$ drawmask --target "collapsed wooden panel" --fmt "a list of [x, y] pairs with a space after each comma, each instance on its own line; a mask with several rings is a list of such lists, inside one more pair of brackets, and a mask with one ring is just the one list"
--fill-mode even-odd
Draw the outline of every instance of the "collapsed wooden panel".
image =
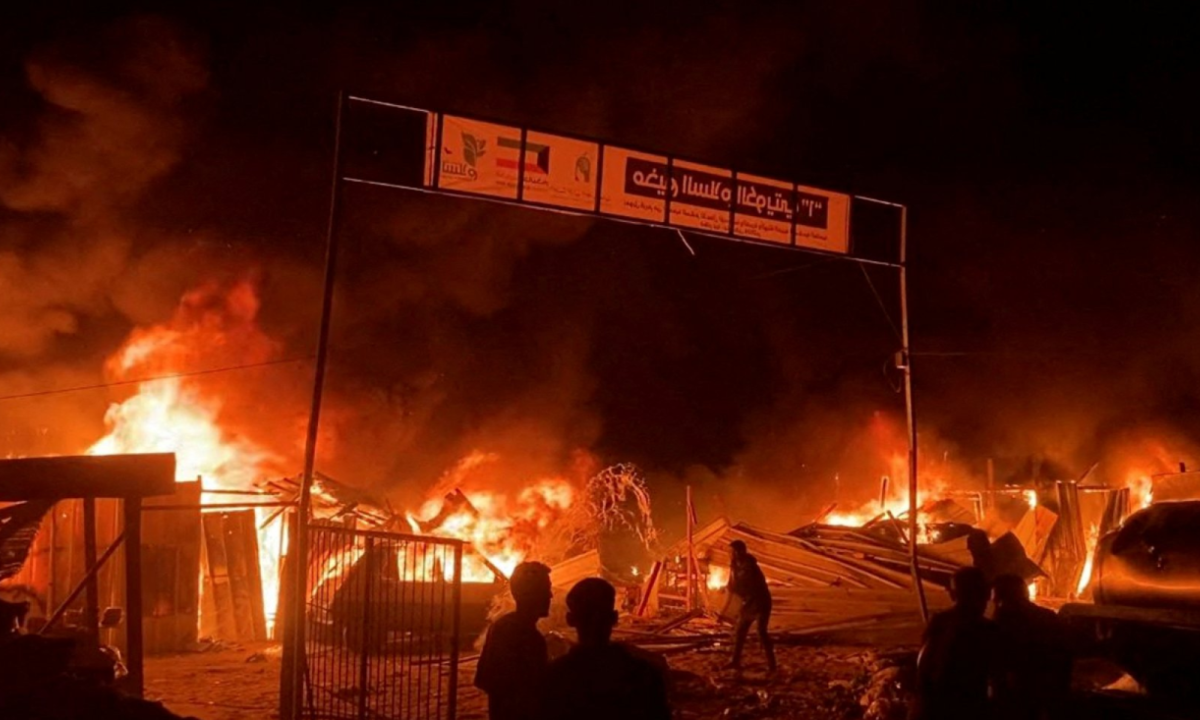
[[204, 633], [219, 639], [241, 641], [265, 640], [267, 636], [258, 553], [256, 518], [253, 510], [223, 513], [204, 513], [203, 518], [203, 551], [201, 560], [204, 590], [204, 599], [201, 610], [201, 626]]
[[[185, 650], [194, 646], [198, 639], [201, 529], [201, 488], [198, 482], [176, 483], [176, 493], [170, 496], [146, 499], [142, 516], [142, 554], [143, 624], [145, 651], [151, 655]], [[153, 510], [154, 506], [172, 506], [172, 510]]]

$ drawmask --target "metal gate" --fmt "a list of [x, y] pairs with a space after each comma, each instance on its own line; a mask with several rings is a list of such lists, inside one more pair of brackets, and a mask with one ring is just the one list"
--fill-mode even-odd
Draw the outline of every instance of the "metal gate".
[[462, 541], [449, 539], [315, 525], [309, 527], [310, 555], [307, 586], [303, 714], [307, 718], [368, 720], [455, 720], [460, 631]]

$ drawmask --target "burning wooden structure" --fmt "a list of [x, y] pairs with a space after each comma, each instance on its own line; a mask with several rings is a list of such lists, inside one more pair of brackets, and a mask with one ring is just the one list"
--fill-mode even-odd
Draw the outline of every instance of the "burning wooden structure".
[[[142, 499], [171, 494], [174, 489], [175, 459], [173, 454], [93, 456], [91, 457], [30, 458], [0, 461], [0, 500], [20, 504], [8, 507], [7, 521], [0, 529], [0, 547], [4, 547], [7, 555], [15, 542], [30, 542], [22, 548], [27, 555], [37, 536], [29, 530], [41, 524], [41, 516], [59, 502], [73, 498], [82, 499], [83, 527], [80, 549], [84, 559], [81, 578], [40, 625], [40, 633], [53, 632], [80, 596], [84, 601], [79, 629], [93, 642], [101, 642], [101, 621], [99, 572], [118, 549], [123, 547], [123, 566], [124, 644], [128, 660], [128, 687], [140, 697], [143, 682], [144, 614], [147, 582], [153, 586], [157, 579], [143, 573]], [[121, 530], [102, 553], [97, 555], [96, 518], [96, 498], [111, 498], [120, 502]], [[16, 577], [19, 572], [15, 554], [5, 568]], [[106, 620], [121, 614], [105, 612]]]

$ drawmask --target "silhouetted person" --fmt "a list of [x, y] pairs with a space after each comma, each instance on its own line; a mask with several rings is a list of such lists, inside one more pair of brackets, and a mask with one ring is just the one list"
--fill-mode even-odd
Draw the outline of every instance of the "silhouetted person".
[[754, 556], [748, 553], [745, 543], [735, 539], [730, 545], [732, 557], [729, 591], [741, 599], [742, 604], [735, 628], [735, 640], [731, 667], [740, 669], [743, 650], [751, 624], [757, 623], [757, 632], [766, 656], [769, 672], [776, 671], [776, 660], [768, 628], [772, 607], [772, 598], [765, 578]]
[[953, 575], [950, 591], [955, 604], [953, 608], [937, 613], [930, 619], [918, 660], [917, 696], [912, 716], [920, 720], [979, 720], [990, 717], [991, 706], [989, 692], [995, 666], [996, 629], [993, 623], [984, 617], [990, 593], [983, 572], [976, 567], [962, 568]]
[[568, 653], [551, 664], [546, 683], [545, 720], [670, 720], [671, 713], [667, 695], [665, 673], [642, 652], [611, 641], [611, 632], [617, 621], [615, 606], [616, 593], [612, 585], [600, 578], [588, 578], [577, 583], [567, 595], [567, 623], [577, 631], [578, 643]]
[[547, 643], [537, 628], [538, 619], [548, 616], [552, 596], [549, 567], [541, 563], [525, 562], [516, 567], [510, 580], [510, 590], [516, 603], [516, 610], [497, 619], [489, 629], [478, 664], [474, 684], [487, 694], [490, 720], [533, 720], [540, 716], [539, 702], [548, 665]]
[[1020, 720], [1042, 720], [1051, 716], [1061, 705], [1070, 688], [1072, 658], [1065, 627], [1055, 612], [1038, 606], [1030, 600], [1027, 587], [1022, 578], [1014, 575], [1004, 575], [997, 578], [994, 589], [995, 609], [994, 616], [998, 631], [1001, 654], [997, 698], [1005, 718]]

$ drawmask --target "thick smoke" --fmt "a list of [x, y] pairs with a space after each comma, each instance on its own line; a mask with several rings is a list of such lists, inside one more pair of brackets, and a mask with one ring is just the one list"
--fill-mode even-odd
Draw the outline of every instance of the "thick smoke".
[[[1047, 247], [1036, 218], [1001, 218], [921, 174], [938, 151], [948, 128], [925, 116], [903, 125], [901, 95], [912, 84], [940, 90], [915, 97], [950, 118], [1008, 117], [1020, 99], [1011, 77], [957, 77], [951, 57], [978, 60], [1008, 39], [928, 26], [896, 9], [865, 26], [857, 9], [824, 10], [809, 18], [754, 9], [700, 17], [644, 7], [611, 9], [646, 21], [615, 36], [594, 31], [603, 21], [562, 28], [544, 6], [532, 4], [474, 25], [503, 22], [512, 33], [399, 27], [395, 18], [345, 16], [336, 34], [298, 21], [286, 28], [224, 42], [220, 59], [205, 56], [201, 39], [162, 19], [130, 18], [84, 36], [62, 38], [30, 56], [24, 70], [39, 110], [4, 131], [0, 169], [0, 395], [102, 383], [104, 362], [133, 328], [167, 321], [185, 291], [209, 282], [230, 288], [249, 276], [263, 301], [258, 319], [284, 359], [310, 357], [314, 345], [327, 178], [328, 100], [336, 88], [610, 138], [733, 166], [742, 162], [783, 176], [805, 167], [811, 181], [938, 198], [914, 214], [914, 302], [918, 351], [948, 337], [977, 356], [916, 359], [923, 473], [977, 486], [992, 455], [1000, 482], [1042, 474], [1079, 474], [1099, 458], [1112, 477], [1150, 456], [1156, 469], [1199, 458], [1179, 419], [1196, 419], [1195, 400], [1177, 389], [1195, 384], [1196, 351], [1154, 338], [1175, 329], [1156, 327], [1125, 335], [1162, 361], [1093, 360], [1104, 348], [1039, 364], [1041, 347], [1069, 345], [1060, 329], [1115, 317], [1121, 333], [1141, 322], [1086, 281], [1056, 289], [1061, 278], [1001, 274], [1035, 256], [1043, 267], [1069, 267], [1077, 251]], [[473, 449], [498, 453], [489, 483], [574, 473], [580, 462], [640, 461], [669, 511], [685, 481], [697, 485], [703, 510], [789, 527], [829, 503], [869, 500], [904, 446], [902, 403], [886, 365], [897, 344], [856, 268], [830, 263], [809, 274], [773, 276], [791, 260], [697, 242], [695, 258], [674, 237], [537, 213], [360, 188], [348, 189], [329, 381], [318, 466], [337, 478], [415, 499]], [[221, 377], [232, 428], [273, 449], [299, 471], [309, 364]], [[122, 390], [5, 400], [1, 453], [77, 452], [99, 437], [105, 405]], [[1033, 189], [996, 200], [1007, 210], [1059, 199], [1053, 185], [1016, 177], [1012, 185]], [[1158, 317], [1196, 318], [1194, 294], [1184, 282], [1153, 306]], [[861, 113], [860, 87], [871, 87], [894, 113]], [[1070, 215], [1081, 216], [1102, 196], [1082, 192]], [[627, 401], [655, 387], [658, 410]], [[1194, 260], [1144, 257], [1140, 270]], [[1089, 228], [1052, 227], [1056, 237], [1088, 236]], [[957, 243], [964, 227], [985, 236], [976, 246]], [[875, 278], [894, 318], [895, 289]], [[1003, 286], [1037, 281], [1039, 292], [1017, 293]], [[965, 107], [938, 104], [965, 88]], [[800, 111], [773, 101], [782, 96], [802, 99]], [[235, 354], [213, 353], [217, 364], [242, 362]], [[1075, 303], [1079, 314], [1044, 311]], [[692, 373], [702, 356], [712, 375]]]
[[111, 311], [114, 293], [135, 254], [136, 230], [123, 222], [123, 211], [138, 200], [148, 186], [168, 173], [179, 159], [189, 130], [183, 116], [208, 83], [204, 64], [178, 31], [161, 21], [142, 19], [121, 23], [92, 38], [65, 41], [33, 55], [25, 68], [30, 86], [43, 100], [43, 107], [32, 126], [20, 129], [0, 147], [0, 203], [10, 211], [0, 228], [0, 286], [6, 311], [0, 327], [0, 354], [36, 358], [49, 350], [57, 337], [78, 333], [89, 317], [101, 316]]
[[[40, 108], [27, 124], [7, 129], [0, 145], [0, 304], [6, 309], [0, 319], [0, 394], [8, 395], [89, 384], [100, 380], [102, 359], [129, 325], [126, 320], [168, 313], [189, 281], [165, 238], [149, 236], [126, 217], [149, 187], [166, 176], [184, 153], [191, 124], [185, 119], [208, 84], [204, 62], [189, 39], [175, 27], [158, 19], [132, 19], [112, 25], [93, 36], [66, 38], [31, 55], [25, 66], [29, 87], [40, 97]], [[13, 440], [7, 452], [72, 452], [98, 427], [104, 398], [73, 394], [7, 402], [5, 432]], [[139, 268], [149, 254], [164, 261], [156, 263], [157, 283], [134, 285], [146, 277]]]

